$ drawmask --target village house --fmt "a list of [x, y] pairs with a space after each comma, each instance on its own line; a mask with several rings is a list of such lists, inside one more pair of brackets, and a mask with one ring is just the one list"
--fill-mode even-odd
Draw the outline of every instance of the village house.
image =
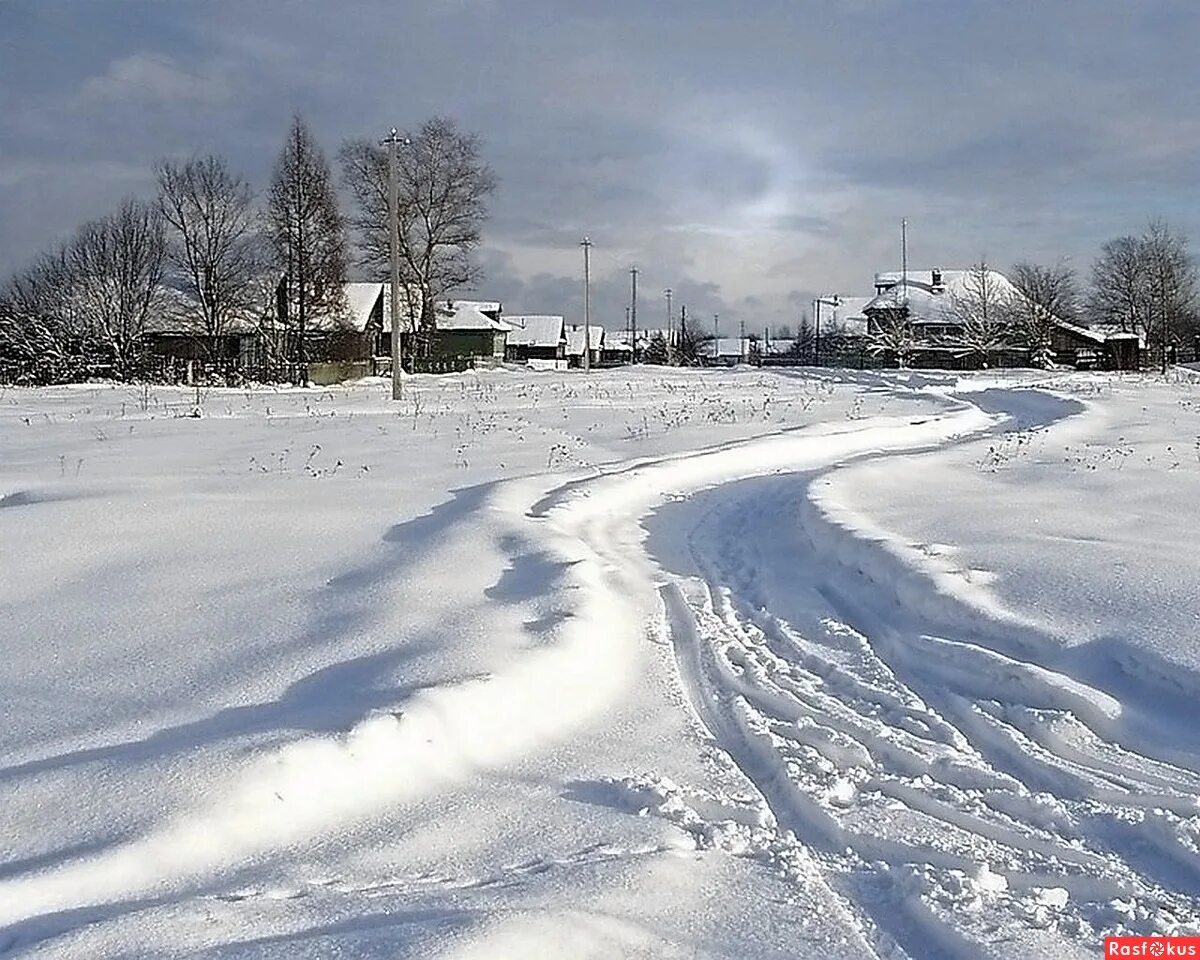
[[[1001, 310], [1003, 303], [1023, 296], [1004, 274], [990, 268], [981, 283], [975, 270], [931, 270], [877, 272], [875, 279], [876, 295], [861, 309], [867, 320], [867, 334], [871, 337], [906, 315], [918, 345], [910, 361], [913, 366], [959, 367], [969, 362], [971, 351], [959, 342], [966, 328], [954, 308], [956, 302], [977, 299], [982, 285]], [[1136, 335], [1090, 328], [1056, 318], [1051, 346], [1055, 361], [1062, 364], [1102, 367], [1106, 369], [1133, 369], [1140, 363], [1140, 352]], [[1030, 363], [1030, 350], [1017, 343], [996, 351], [989, 360], [999, 366], [1020, 366]]]
[[[143, 330], [143, 343], [148, 354], [166, 361], [176, 361], [182, 363], [249, 364], [255, 356], [261, 311], [247, 310], [238, 311], [217, 334], [210, 334], [204, 325], [198, 304], [189, 293], [172, 288], [162, 288], [159, 297], [160, 308], [149, 317]], [[267, 294], [263, 303], [269, 303], [271, 297]]]
[[555, 315], [517, 315], [504, 317], [504, 321], [510, 328], [507, 336], [506, 359], [512, 362], [523, 363], [542, 369], [565, 368], [567, 339], [564, 317]]
[[756, 362], [760, 352], [759, 342], [757, 338], [745, 337], [722, 337], [715, 339], [709, 339], [698, 344], [698, 353], [701, 363], [706, 366], [733, 366], [740, 363]]
[[1138, 334], [1109, 328], [1085, 327], [1058, 320], [1051, 338], [1051, 349], [1057, 362], [1083, 369], [1131, 370], [1139, 367], [1145, 346]]
[[[569, 367], [581, 367], [583, 363], [584, 341], [584, 329], [582, 325], [568, 325], [566, 332], [566, 353]], [[598, 325], [589, 325], [588, 330], [588, 353], [590, 366], [600, 366], [605, 340], [605, 328]]]
[[511, 328], [501, 317], [502, 309], [500, 302], [483, 301], [447, 300], [436, 305], [434, 330], [430, 340], [430, 353], [432, 357], [497, 362], [504, 360], [507, 335]]
[[[501, 304], [489, 301], [440, 301], [435, 305], [434, 328], [423, 335], [418, 334], [419, 292], [406, 287], [400, 300], [402, 348], [406, 369], [426, 363], [439, 369], [446, 364], [468, 366], [478, 362], [493, 362], [503, 359], [509, 326], [500, 319]], [[306, 341], [317, 348], [317, 356], [326, 361], [353, 362], [377, 374], [390, 371], [392, 338], [390, 285], [382, 283], [347, 283], [345, 311], [339, 315], [321, 320]]]
[[633, 363], [633, 346], [630, 333], [626, 331], [608, 331], [605, 335], [601, 355], [601, 366], [617, 366]]

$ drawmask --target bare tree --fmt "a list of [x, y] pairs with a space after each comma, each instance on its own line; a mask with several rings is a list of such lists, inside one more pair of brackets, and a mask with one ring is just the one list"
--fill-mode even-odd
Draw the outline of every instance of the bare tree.
[[89, 335], [86, 318], [75, 289], [75, 280], [67, 262], [66, 245], [59, 245], [13, 276], [0, 296], [0, 355], [19, 366], [24, 375], [34, 382], [63, 382], [82, 376], [86, 369], [89, 351], [94, 353], [95, 342]]
[[[436, 117], [405, 136], [398, 155], [400, 252], [401, 276], [407, 293], [419, 302], [409, 303], [410, 315], [418, 317], [422, 332], [434, 327], [436, 302], [454, 290], [477, 282], [480, 273], [471, 256], [481, 241], [481, 228], [487, 217], [487, 199], [496, 187], [496, 175], [480, 156], [480, 138], [460, 130], [451, 119]], [[340, 152], [343, 180], [355, 200], [356, 211], [352, 219], [361, 264], [382, 278], [387, 274], [389, 259], [388, 214], [388, 153], [373, 141], [361, 139], [345, 142]]]
[[1171, 343], [1190, 328], [1194, 330], [1198, 281], [1196, 267], [1191, 257], [1186, 236], [1171, 229], [1164, 221], [1154, 220], [1140, 237], [1124, 236], [1106, 243], [1093, 267], [1093, 289], [1088, 311], [1093, 319], [1117, 325], [1121, 330], [1139, 334], [1146, 346], [1158, 352], [1165, 371]]
[[1092, 293], [1088, 308], [1089, 316], [1096, 321], [1115, 325], [1122, 331], [1146, 336], [1150, 323], [1149, 294], [1141, 238], [1128, 235], [1113, 239], [1103, 245], [1101, 254], [1092, 267]]
[[954, 338], [955, 342], [967, 350], [969, 355], [985, 368], [993, 355], [1012, 346], [1013, 291], [1011, 285], [981, 260], [966, 270], [961, 285], [950, 294], [946, 312], [948, 318], [960, 327], [960, 332]]
[[1031, 361], [1035, 366], [1046, 367], [1053, 363], [1052, 337], [1058, 321], [1077, 322], [1079, 313], [1079, 296], [1075, 273], [1068, 265], [1061, 261], [1051, 266], [1022, 262], [1015, 264], [1012, 270], [1012, 282], [1020, 296], [1012, 297], [1011, 310], [1015, 336], [1030, 350]]
[[910, 319], [907, 305], [905, 305], [880, 311], [873, 319], [870, 325], [871, 329], [868, 335], [867, 351], [876, 356], [894, 356], [900, 369], [907, 368], [920, 343]]
[[673, 353], [673, 361], [675, 365], [686, 366], [694, 366], [699, 364], [701, 351], [700, 346], [703, 341], [703, 336], [696, 329], [696, 324], [688, 324], [686, 307], [682, 307], [681, 311], [677, 337]]
[[89, 334], [98, 338], [111, 360], [117, 377], [127, 378], [134, 372], [147, 319], [160, 307], [166, 252], [164, 224], [158, 206], [130, 198], [125, 200], [113, 214], [83, 225], [65, 250], [66, 267], [69, 272], [72, 307], [84, 315]]
[[1184, 234], [1173, 232], [1164, 221], [1156, 220], [1151, 222], [1141, 241], [1141, 245], [1147, 280], [1150, 325], [1146, 331], [1147, 341], [1158, 344], [1163, 373], [1165, 374], [1172, 343], [1189, 327], [1193, 325], [1197, 288], [1197, 271], [1188, 249], [1188, 240]]
[[337, 312], [343, 308], [347, 261], [345, 232], [329, 165], [302, 118], [296, 115], [274, 169], [268, 200], [268, 216], [271, 238], [279, 265], [284, 271], [281, 306], [288, 316], [280, 318], [288, 323], [295, 319], [301, 379], [307, 380], [306, 336], [310, 317]]
[[250, 185], [241, 177], [229, 171], [223, 159], [212, 155], [178, 164], [164, 162], [158, 167], [159, 203], [171, 233], [168, 257], [188, 298], [185, 310], [196, 331], [204, 337], [210, 357], [215, 356], [218, 339], [229, 330], [232, 320], [247, 313], [257, 300], [257, 285], [263, 264], [262, 248]]

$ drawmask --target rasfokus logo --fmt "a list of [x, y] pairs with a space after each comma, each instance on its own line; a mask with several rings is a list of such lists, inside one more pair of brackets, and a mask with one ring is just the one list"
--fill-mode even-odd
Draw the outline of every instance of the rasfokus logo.
[[1126, 937], [1105, 937], [1105, 957], [1122, 958], [1188, 958], [1200, 958], [1200, 937]]

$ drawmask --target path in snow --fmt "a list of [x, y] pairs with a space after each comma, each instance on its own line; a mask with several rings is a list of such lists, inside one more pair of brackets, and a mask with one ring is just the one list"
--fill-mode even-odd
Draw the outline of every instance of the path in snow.
[[[987, 603], [984, 571], [961, 570], [933, 579], [914, 559], [856, 533], [854, 515], [822, 500], [815, 473], [732, 483], [660, 512], [663, 566], [678, 575], [662, 592], [682, 681], [702, 725], [760, 791], [781, 834], [797, 836], [817, 857], [824, 875], [880, 946], [921, 957], [969, 957], [1012, 952], [995, 934], [1013, 925], [1050, 931], [1092, 948], [1103, 930], [1168, 933], [1196, 926], [1200, 888], [1199, 772], [1155, 758], [1157, 748], [1123, 723], [1120, 701], [1055, 669], [1056, 642]], [[1049, 423], [1071, 411], [1068, 403], [1046, 395], [991, 390], [978, 404], [1000, 414], [1010, 407], [1025, 426]]]
[[0, 948], [30, 946], [87, 923], [198, 890], [249, 858], [326, 835], [521, 761], [605, 723], [606, 712], [637, 684], [645, 614], [657, 602], [698, 731], [723, 753], [746, 794], [725, 796], [628, 770], [574, 790], [611, 806], [662, 816], [704, 845], [762, 861], [799, 886], [880, 956], [963, 957], [1012, 952], [1004, 936], [1092, 953], [1099, 930], [1168, 931], [1196, 923], [1200, 875], [1200, 833], [1195, 816], [1200, 775], [1124, 722], [1122, 702], [1077, 678], [1055, 656], [1055, 640], [988, 601], [986, 571], [944, 569], [934, 578], [917, 562], [861, 535], [856, 518], [820, 498], [821, 473], [854, 458], [933, 449], [1012, 424], [1045, 426], [1080, 410], [1079, 405], [1035, 390], [995, 389], [950, 397], [947, 413], [853, 420], [645, 462], [625, 463], [561, 484], [548, 475], [471, 488], [436, 512], [440, 535], [430, 552], [448, 569], [471, 560], [455, 552], [455, 533], [485, 522], [515, 559], [488, 597], [547, 591], [547, 577], [573, 605], [551, 611], [546, 640], [504, 661], [497, 671], [411, 694], [400, 711], [370, 715], [345, 736], [309, 738], [255, 758], [202, 806], [133, 841], [58, 867], [0, 878]]

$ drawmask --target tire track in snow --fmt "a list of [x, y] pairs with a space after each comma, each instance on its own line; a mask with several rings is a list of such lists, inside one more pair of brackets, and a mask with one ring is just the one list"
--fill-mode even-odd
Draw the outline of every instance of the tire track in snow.
[[[698, 503], [673, 507], [693, 519], [689, 561], [700, 573], [691, 587], [664, 587], [663, 602], [683, 685], [703, 724], [764, 796], [781, 829], [794, 831], [824, 863], [832, 882], [885, 949], [889, 940], [913, 956], [975, 957], [989, 945], [986, 927], [961, 908], [1000, 926], [1014, 919], [1088, 942], [1100, 929], [1160, 932], [1196, 927], [1200, 821], [1195, 815], [1200, 774], [1142, 755], [1120, 741], [1121, 704], [1103, 692], [1027, 657], [1054, 647], [1035, 627], [987, 604], [971, 606], [972, 595], [905, 562], [812, 502], [802, 478], [792, 476], [728, 485]], [[1070, 744], [1048, 728], [1046, 716], [1075, 734]], [[791, 621], [773, 611], [783, 593]], [[794, 533], [779, 518], [796, 519]]]
[[[366, 818], [467, 779], [481, 769], [501, 767], [567, 737], [602, 714], [608, 704], [635, 681], [636, 647], [642, 640], [642, 619], [632, 597], [650, 595], [658, 572], [644, 552], [641, 518], [674, 496], [751, 476], [824, 466], [869, 452], [931, 446], [990, 427], [997, 418], [961, 403], [954, 411], [924, 418], [886, 417], [770, 435], [685, 456], [676, 456], [574, 481], [547, 492], [539, 478], [498, 484], [478, 507], [505, 518], [507, 536], [533, 538], [543, 551], [569, 567], [569, 583], [579, 598], [571, 617], [560, 624], [556, 641], [529, 651], [497, 674], [421, 691], [407, 700], [400, 712], [370, 715], [343, 736], [305, 739], [262, 755], [237, 774], [224, 793], [140, 838], [74, 862], [0, 881], [0, 950], [33, 944], [66, 932], [80, 923], [107, 919], [151, 898], [196, 891], [227, 868], [345, 829]], [[537, 708], [549, 698], [557, 705], [553, 712]]]

